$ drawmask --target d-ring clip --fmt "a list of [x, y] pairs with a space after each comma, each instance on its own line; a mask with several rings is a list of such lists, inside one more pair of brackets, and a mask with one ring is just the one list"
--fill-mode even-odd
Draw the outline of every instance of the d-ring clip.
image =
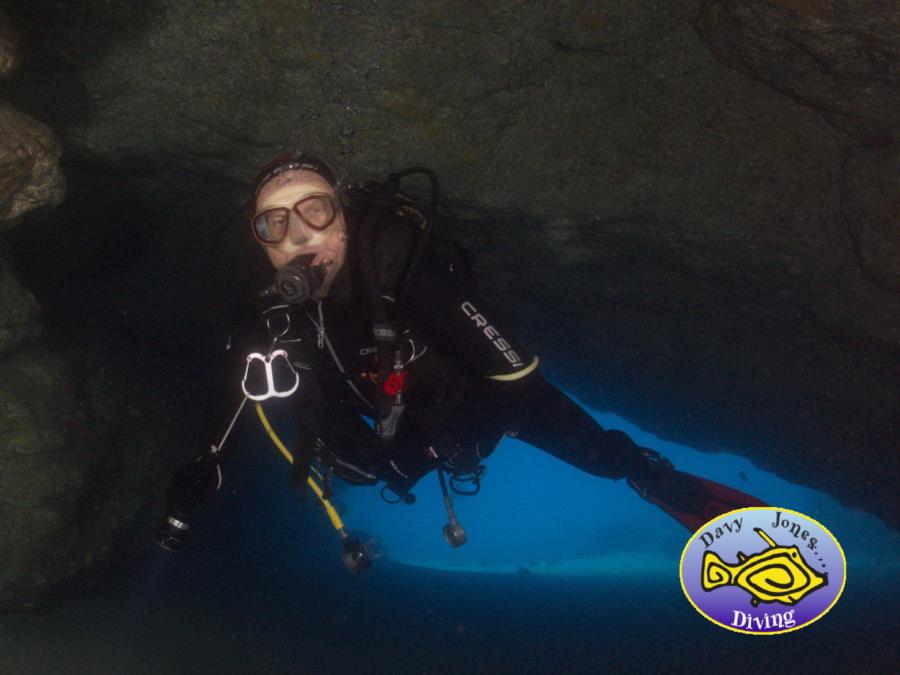
[[[262, 401], [272, 398], [285, 398], [291, 396], [299, 387], [300, 378], [290, 361], [286, 350], [276, 350], [267, 355], [259, 353], [252, 353], [248, 355], [244, 374], [241, 384], [244, 394], [250, 399], [256, 401]], [[255, 394], [250, 392], [247, 385], [250, 367], [254, 361], [260, 361], [265, 371], [268, 391], [262, 394]], [[293, 384], [288, 390], [278, 391], [274, 382], [273, 364], [276, 359], [282, 359], [294, 378]]]

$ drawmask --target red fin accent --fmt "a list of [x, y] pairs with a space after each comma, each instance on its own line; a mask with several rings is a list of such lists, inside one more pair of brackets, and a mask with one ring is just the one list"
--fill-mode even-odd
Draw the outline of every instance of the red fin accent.
[[645, 491], [638, 491], [643, 498], [666, 512], [691, 532], [695, 532], [706, 523], [720, 515], [736, 509], [751, 507], [765, 507], [769, 505], [751, 495], [711, 480], [686, 474], [701, 484], [706, 492], [705, 500], [695, 512], [686, 512], [680, 511], [659, 496]]

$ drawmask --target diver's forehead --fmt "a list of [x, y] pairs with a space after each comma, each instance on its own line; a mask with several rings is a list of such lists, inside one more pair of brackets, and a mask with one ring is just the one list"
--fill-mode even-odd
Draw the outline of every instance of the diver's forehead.
[[257, 212], [274, 205], [290, 205], [308, 194], [319, 193], [335, 194], [332, 186], [321, 176], [314, 172], [306, 170], [286, 171], [274, 177], [264, 184], [259, 193], [256, 200], [256, 208]]

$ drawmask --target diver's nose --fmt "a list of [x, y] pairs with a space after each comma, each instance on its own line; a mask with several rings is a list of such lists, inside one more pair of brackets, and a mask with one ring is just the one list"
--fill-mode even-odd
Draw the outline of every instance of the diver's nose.
[[312, 239], [311, 234], [306, 226], [305, 226], [297, 219], [292, 219], [289, 230], [289, 238], [291, 243], [296, 246], [301, 246], [306, 244]]

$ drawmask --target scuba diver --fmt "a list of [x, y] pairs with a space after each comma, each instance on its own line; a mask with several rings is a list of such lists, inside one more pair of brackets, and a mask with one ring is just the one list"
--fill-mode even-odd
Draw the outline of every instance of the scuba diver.
[[[220, 371], [223, 382], [212, 391], [201, 441], [207, 448], [177, 471], [167, 493], [167, 515], [156, 539], [165, 549], [180, 549], [194, 509], [222, 486], [222, 449], [247, 403], [251, 401], [268, 433], [293, 465], [293, 482], [302, 490], [310, 484], [329, 510], [330, 479], [335, 476], [353, 485], [383, 484], [382, 497], [389, 501], [414, 503], [412, 489], [424, 475], [436, 470], [450, 519], [443, 535], [453, 547], [465, 542], [465, 534], [454, 515], [447, 485], [460, 494], [477, 494], [485, 461], [505, 434], [520, 439], [588, 473], [613, 480], [623, 479], [644, 498], [667, 512], [692, 532], [714, 517], [736, 508], [765, 505], [746, 493], [679, 471], [656, 451], [638, 446], [622, 431], [604, 429], [577, 404], [541, 376], [538, 359], [523, 346], [476, 291], [472, 256], [458, 244], [431, 233], [439, 211], [439, 187], [432, 171], [419, 167], [390, 175], [384, 183], [348, 183], [321, 159], [299, 152], [277, 158], [259, 173], [252, 190], [254, 209], [249, 228], [276, 271], [274, 280], [257, 293], [252, 306], [239, 306]], [[297, 432], [292, 452], [277, 438], [259, 403], [270, 398], [287, 399]], [[347, 533], [332, 508], [329, 513], [344, 542], [344, 562], [354, 572], [367, 566], [370, 551]], [[411, 174], [425, 175], [431, 186], [430, 200], [414, 199], [399, 184]]]

